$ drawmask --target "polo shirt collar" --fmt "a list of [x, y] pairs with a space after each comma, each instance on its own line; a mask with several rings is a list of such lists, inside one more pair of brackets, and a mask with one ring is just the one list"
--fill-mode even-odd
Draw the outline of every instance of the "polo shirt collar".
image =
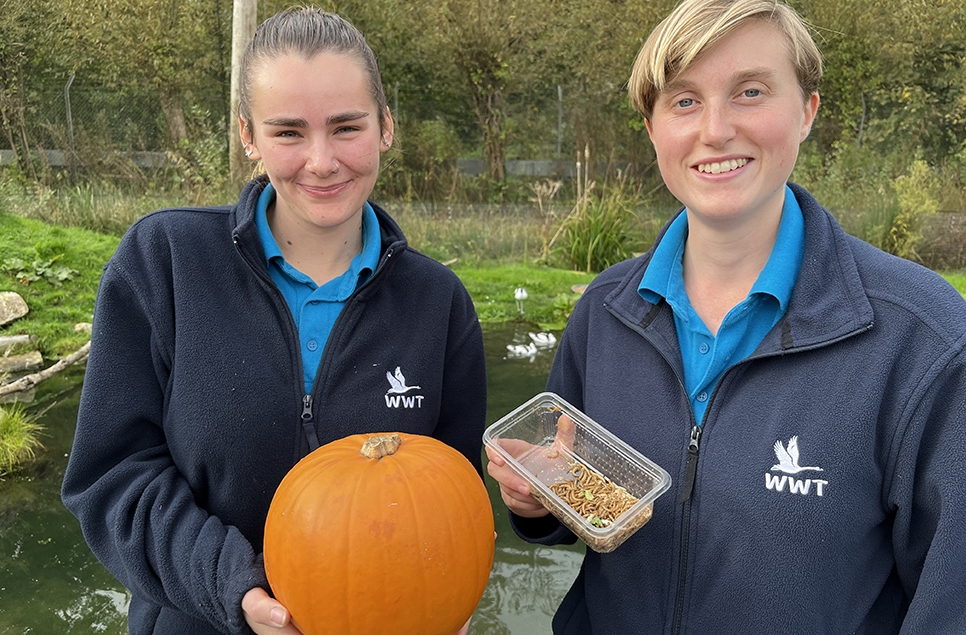
[[[377, 267], [381, 251], [381, 236], [378, 219], [371, 205], [367, 201], [364, 205], [362, 222], [363, 244], [362, 251], [353, 258], [346, 274], [330, 282], [341, 281], [340, 288], [335, 292], [341, 299], [345, 299], [360, 285], [368, 279]], [[273, 263], [281, 270], [290, 275], [300, 273], [288, 264], [270, 228], [267, 218], [267, 210], [275, 198], [275, 190], [269, 182], [259, 196], [255, 212], [255, 222], [264, 253], [266, 263], [270, 268]], [[302, 273], [300, 278], [310, 279]], [[346, 275], [352, 272], [356, 275]]]
[[[768, 295], [776, 299], [783, 313], [787, 308], [802, 260], [804, 249], [804, 221], [802, 211], [791, 189], [786, 185], [781, 219], [773, 248], [766, 264], [749, 292], [749, 296], [756, 294]], [[676, 310], [675, 299], [683, 290], [683, 276], [682, 261], [684, 246], [688, 233], [687, 215], [685, 210], [672, 221], [663, 238], [656, 247], [638, 289], [639, 296], [655, 305], [663, 298]]]

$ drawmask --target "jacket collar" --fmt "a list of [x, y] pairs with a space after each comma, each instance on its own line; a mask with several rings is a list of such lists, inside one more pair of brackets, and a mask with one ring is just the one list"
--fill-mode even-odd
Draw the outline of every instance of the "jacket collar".
[[[820, 205], [804, 188], [790, 183], [791, 188], [801, 208], [805, 222], [805, 245], [802, 265], [785, 316], [766, 337], [755, 353], [760, 354], [783, 351], [795, 348], [819, 346], [868, 329], [873, 323], [873, 310], [859, 276], [848, 236], [831, 214]], [[677, 344], [667, 341], [665, 329], [670, 326], [673, 334], [673, 319], [670, 308], [663, 302], [657, 307], [643, 300], [636, 291], [653, 254], [653, 247], [637, 261], [604, 301], [609, 310], [618, 318], [652, 338], [665, 332], [655, 344], [677, 350]], [[655, 245], [663, 239], [670, 221], [661, 231]]]

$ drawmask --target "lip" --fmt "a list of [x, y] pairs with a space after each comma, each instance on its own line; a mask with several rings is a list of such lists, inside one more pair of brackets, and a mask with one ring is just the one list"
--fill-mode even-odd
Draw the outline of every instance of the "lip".
[[314, 198], [332, 198], [338, 196], [348, 189], [352, 182], [351, 180], [335, 184], [324, 186], [318, 186], [303, 184], [299, 184], [300, 189], [308, 195]]
[[745, 156], [729, 156], [703, 159], [691, 165], [691, 169], [703, 177], [724, 177], [741, 173], [755, 159]]

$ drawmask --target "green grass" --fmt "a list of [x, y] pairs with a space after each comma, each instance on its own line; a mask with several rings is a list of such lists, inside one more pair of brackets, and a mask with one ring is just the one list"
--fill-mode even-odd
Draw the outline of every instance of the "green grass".
[[939, 272], [945, 279], [957, 289], [966, 298], [966, 271], [947, 271], [945, 272]]
[[[36, 336], [38, 350], [48, 359], [60, 358], [79, 348], [88, 338], [87, 334], [74, 332], [74, 324], [91, 321], [97, 288], [103, 266], [116, 248], [119, 238], [81, 229], [58, 227], [0, 211], [0, 291], [15, 291], [23, 297], [30, 310], [26, 316], [0, 329], [2, 335], [26, 334]], [[72, 270], [69, 279], [61, 281], [51, 272]]]
[[[559, 329], [563, 327], [579, 295], [573, 289], [573, 285], [590, 283], [595, 274], [519, 264], [467, 267], [457, 264], [453, 269], [467, 288], [472, 298], [481, 322], [502, 322], [518, 320], [535, 323], [544, 328]], [[523, 303], [523, 315], [518, 311], [514, 294], [515, 289], [521, 287], [527, 291], [528, 297]]]
[[0, 476], [14, 472], [25, 462], [33, 458], [36, 450], [43, 447], [37, 436], [44, 429], [37, 421], [37, 417], [28, 413], [20, 403], [9, 405], [0, 406]]

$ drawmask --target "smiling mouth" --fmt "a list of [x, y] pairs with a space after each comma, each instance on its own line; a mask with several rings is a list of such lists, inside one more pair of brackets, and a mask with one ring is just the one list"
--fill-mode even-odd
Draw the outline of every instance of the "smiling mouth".
[[697, 166], [697, 170], [702, 173], [719, 174], [735, 170], [746, 165], [750, 160], [746, 158], [734, 159], [720, 162], [702, 163]]
[[347, 181], [332, 185], [324, 186], [317, 186], [303, 185], [303, 189], [310, 194], [317, 196], [329, 196], [341, 192], [348, 185]]

